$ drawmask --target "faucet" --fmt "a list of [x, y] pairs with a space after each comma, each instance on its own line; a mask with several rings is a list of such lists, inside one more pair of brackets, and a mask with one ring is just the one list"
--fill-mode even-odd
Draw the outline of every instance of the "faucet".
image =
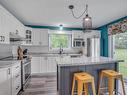
[[63, 46], [61, 42], [60, 47], [59, 54], [63, 54]]

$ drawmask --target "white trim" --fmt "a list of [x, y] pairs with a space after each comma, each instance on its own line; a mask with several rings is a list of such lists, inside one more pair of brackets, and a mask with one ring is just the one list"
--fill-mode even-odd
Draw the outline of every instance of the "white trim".
[[108, 54], [110, 58], [114, 58], [115, 50], [115, 35], [111, 35], [109, 36], [108, 37]]
[[67, 34], [70, 35], [68, 34], [72, 35], [72, 31], [68, 31], [58, 30], [50, 30], [49, 29], [48, 34]]
[[[62, 34], [60, 33], [52, 32], [54, 33], [50, 33], [48, 34], [49, 44], [49, 51], [57, 51], [61, 48], [51, 48], [50, 41], [50, 35], [53, 34], [61, 35]], [[70, 36], [68, 40], [70, 40], [71, 40], [71, 41], [69, 41], [68, 45], [70, 46], [67, 48], [63, 48], [63, 50], [70, 50], [72, 46], [72, 39], [72, 34], [70, 33], [62, 33], [63, 35], [67, 35]]]

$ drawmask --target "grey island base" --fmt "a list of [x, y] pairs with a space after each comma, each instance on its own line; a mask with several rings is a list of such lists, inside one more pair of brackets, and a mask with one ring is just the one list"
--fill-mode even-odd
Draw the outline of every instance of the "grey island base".
[[[115, 60], [110, 58], [104, 57], [95, 58], [89, 57], [90, 58], [86, 57], [82, 57], [78, 58], [61, 58], [58, 60], [57, 61], [57, 89], [59, 94], [57, 95], [71, 95], [72, 83], [74, 73], [79, 72], [86, 72], [92, 75], [92, 77], [93, 75], [95, 79], [95, 83], [96, 93], [98, 88], [99, 72], [104, 69], [109, 69], [113, 70], [118, 71], [119, 64], [117, 63], [122, 62], [124, 61], [122, 60]], [[104, 79], [103, 82], [103, 87], [107, 87], [107, 79]], [[118, 90], [117, 85], [117, 80], [115, 84], [115, 89]], [[90, 95], [91, 95], [92, 92], [89, 86]]]

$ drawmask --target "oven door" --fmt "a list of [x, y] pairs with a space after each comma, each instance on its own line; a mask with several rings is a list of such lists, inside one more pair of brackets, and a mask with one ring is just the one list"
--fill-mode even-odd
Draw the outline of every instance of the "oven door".
[[24, 63], [23, 66], [23, 84], [25, 84], [29, 78], [31, 74], [31, 62], [26, 62], [28, 63]]

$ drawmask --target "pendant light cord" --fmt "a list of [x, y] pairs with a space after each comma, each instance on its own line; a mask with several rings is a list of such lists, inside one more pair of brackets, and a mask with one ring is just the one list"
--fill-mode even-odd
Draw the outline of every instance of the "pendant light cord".
[[82, 17], [85, 13], [88, 14], [88, 5], [86, 5], [86, 8], [84, 12], [79, 16], [75, 16], [73, 9], [71, 9], [72, 14], [75, 19], [78, 19]]

